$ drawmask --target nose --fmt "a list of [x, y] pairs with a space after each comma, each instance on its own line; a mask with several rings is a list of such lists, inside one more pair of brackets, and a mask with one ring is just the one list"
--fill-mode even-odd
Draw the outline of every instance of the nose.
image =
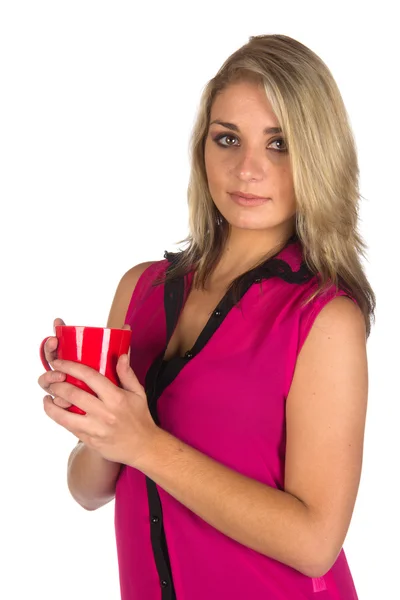
[[252, 180], [259, 180], [263, 179], [265, 175], [261, 157], [258, 156], [256, 152], [248, 149], [247, 151], [243, 151], [240, 155], [237, 155], [234, 170], [235, 175], [241, 180], [245, 181]]

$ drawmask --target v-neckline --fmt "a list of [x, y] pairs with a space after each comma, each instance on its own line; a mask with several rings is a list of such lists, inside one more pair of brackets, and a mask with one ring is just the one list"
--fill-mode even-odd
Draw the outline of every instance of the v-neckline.
[[[233, 302], [232, 289], [228, 288], [223, 296], [215, 307], [192, 347], [183, 356], [177, 355], [168, 360], [164, 358], [170, 341], [175, 331], [193, 285], [195, 271], [191, 270], [186, 275], [175, 281], [167, 281], [165, 285], [164, 304], [167, 329], [167, 337], [160, 365], [162, 372], [169, 368], [171, 364], [179, 364], [183, 366], [187, 361], [197, 355], [206, 345], [234, 306]], [[288, 261], [282, 258], [282, 253], [289, 245], [299, 243], [296, 232], [291, 237], [283, 248], [259, 266], [244, 273], [241, 277], [242, 285], [239, 302], [254, 283], [261, 283], [262, 280], [277, 276], [288, 281], [299, 282], [299, 276], [309, 278], [312, 274], [303, 261], [299, 271], [293, 271]], [[175, 255], [166, 252], [165, 256], [171, 264]], [[175, 311], [173, 304], [175, 300], [180, 309]], [[178, 292], [176, 296], [173, 291]]]
[[[193, 282], [194, 270], [181, 277], [166, 281], [164, 285], [164, 307], [166, 327], [166, 341], [162, 351], [154, 360], [147, 372], [145, 379], [145, 387], [151, 414], [156, 423], [159, 424], [156, 407], [158, 399], [163, 392], [175, 379], [183, 368], [206, 347], [208, 342], [221, 325], [234, 306], [232, 287], [228, 290], [215, 308], [193, 346], [183, 357], [178, 355], [168, 360], [163, 359], [188, 297]], [[282, 257], [282, 253], [291, 243], [298, 243], [297, 236], [293, 235], [284, 247], [275, 255], [266, 260], [263, 264], [243, 274], [240, 283], [240, 292], [237, 299], [240, 301], [252, 285], [274, 277], [278, 277], [290, 283], [297, 284], [303, 283], [315, 276], [302, 258], [299, 270], [294, 271], [289, 262]], [[170, 262], [169, 269], [177, 255], [172, 253], [165, 252], [164, 257]]]
[[[209, 329], [214, 316], [218, 316], [222, 306], [227, 304], [227, 298], [230, 294], [229, 287], [213, 309], [191, 348], [182, 356], [178, 354], [167, 360], [164, 358], [170, 342], [175, 332], [182, 314], [187, 302], [194, 283], [195, 272], [193, 270], [188, 273], [184, 279], [185, 283], [183, 294], [181, 301], [181, 308], [175, 319], [174, 324], [170, 324], [171, 329], [171, 333], [166, 341], [166, 345], [164, 351], [162, 365], [165, 366], [175, 361], [185, 360], [195, 353], [199, 353], [202, 340], [206, 337], [206, 333]], [[166, 318], [168, 321], [168, 304], [165, 302], [165, 312]], [[208, 337], [204, 343], [204, 346], [212, 336], [215, 331]], [[227, 314], [228, 314], [231, 307], [227, 310]]]

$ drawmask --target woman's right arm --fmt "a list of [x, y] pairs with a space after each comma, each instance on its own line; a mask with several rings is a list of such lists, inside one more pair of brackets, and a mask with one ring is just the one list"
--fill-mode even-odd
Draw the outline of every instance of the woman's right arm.
[[[115, 487], [122, 464], [106, 460], [96, 451], [85, 445], [81, 440], [78, 443], [71, 453], [68, 460], [67, 479], [69, 491], [74, 499], [86, 510], [95, 510], [111, 501], [115, 496]], [[124, 274], [117, 287], [108, 318], [107, 327], [114, 328], [122, 328], [133, 292], [140, 275], [155, 261], [151, 261], [136, 265]]]

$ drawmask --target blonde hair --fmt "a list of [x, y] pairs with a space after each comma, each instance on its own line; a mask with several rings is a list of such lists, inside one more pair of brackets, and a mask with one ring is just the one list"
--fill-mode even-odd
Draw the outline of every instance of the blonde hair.
[[[357, 229], [360, 193], [358, 187], [359, 169], [355, 142], [344, 103], [334, 78], [325, 63], [310, 49], [298, 41], [283, 34], [251, 36], [248, 42], [230, 56], [204, 88], [190, 142], [191, 168], [187, 194], [189, 211], [189, 235], [178, 243], [189, 243], [188, 247], [176, 255], [165, 276], [157, 280], [154, 285], [180, 277], [195, 269], [196, 275], [193, 285], [198, 289], [205, 289], [206, 283], [221, 255], [228, 237], [230, 226], [215, 206], [208, 188], [204, 157], [204, 147], [209, 127], [211, 107], [216, 95], [232, 83], [243, 81], [261, 83], [282, 130], [291, 163], [296, 203], [296, 233], [302, 247], [304, 263], [319, 279], [318, 287], [306, 300], [305, 305], [332, 284], [346, 288], [356, 300], [364, 316], [368, 339], [376, 303], [375, 295], [366, 277], [359, 255], [365, 256], [366, 245]], [[251, 270], [279, 252], [286, 242], [268, 252]], [[237, 294], [243, 274], [230, 285]]]

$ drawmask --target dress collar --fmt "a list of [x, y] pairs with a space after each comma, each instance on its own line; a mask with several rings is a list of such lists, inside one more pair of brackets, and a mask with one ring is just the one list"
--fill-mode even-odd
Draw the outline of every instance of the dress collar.
[[[308, 267], [304, 261], [301, 243], [296, 231], [287, 241], [284, 247], [276, 254], [269, 258], [263, 263], [257, 267], [248, 271], [242, 275], [242, 280], [247, 282], [251, 280], [256, 282], [276, 276], [289, 282], [301, 284], [310, 280], [315, 275]], [[180, 258], [181, 252], [175, 253], [165, 251], [164, 258], [167, 259], [171, 266]], [[193, 270], [188, 273], [193, 276]]]

